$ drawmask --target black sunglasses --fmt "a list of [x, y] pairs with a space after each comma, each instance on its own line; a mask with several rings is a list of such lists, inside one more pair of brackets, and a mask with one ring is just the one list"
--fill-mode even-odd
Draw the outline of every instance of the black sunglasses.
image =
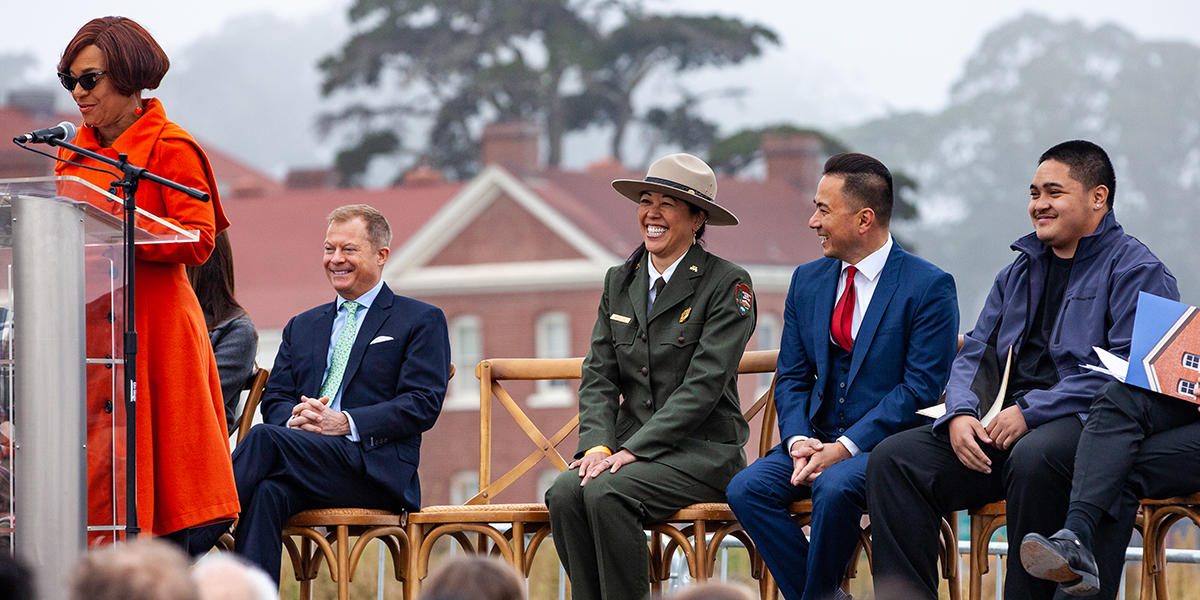
[[86, 91], [90, 91], [94, 89], [97, 84], [99, 77], [107, 73], [104, 71], [94, 71], [82, 75], [78, 77], [73, 77], [67, 73], [60, 72], [57, 74], [63, 87], [68, 91], [73, 91], [77, 83]]

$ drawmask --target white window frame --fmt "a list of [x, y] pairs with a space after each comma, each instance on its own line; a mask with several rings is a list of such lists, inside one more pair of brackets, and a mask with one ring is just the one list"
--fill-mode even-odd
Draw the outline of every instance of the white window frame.
[[[456, 376], [450, 381], [443, 407], [444, 410], [479, 410], [479, 383], [474, 374], [476, 365], [482, 360], [483, 338], [482, 320], [477, 315], [463, 315], [454, 318], [448, 323], [452, 354], [451, 359], [456, 369]], [[463, 331], [472, 331], [478, 347], [469, 349], [463, 348]]]
[[[540, 314], [535, 323], [535, 354], [537, 358], [557, 359], [570, 357], [571, 348], [570, 321], [568, 313], [560, 311], [553, 311]], [[536, 380], [535, 385], [535, 392], [528, 397], [526, 403], [530, 408], [547, 408], [572, 406], [576, 401], [577, 381], [567, 380]]]
[[1196, 398], [1195, 391], [1196, 393], [1197, 382], [1195, 381], [1184, 379], [1179, 379], [1177, 385], [1177, 392], [1191, 398]]
[[1181, 359], [1182, 364], [1185, 368], [1200, 371], [1200, 355], [1188, 352], [1184, 352]]
[[463, 470], [453, 473], [449, 479], [449, 500], [451, 505], [461, 505], [474, 496], [479, 492], [479, 476], [477, 470]]

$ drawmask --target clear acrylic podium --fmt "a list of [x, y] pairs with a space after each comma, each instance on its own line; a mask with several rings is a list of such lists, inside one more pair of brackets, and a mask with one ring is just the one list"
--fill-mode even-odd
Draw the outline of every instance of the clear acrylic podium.
[[[0, 551], [13, 550], [36, 570], [39, 593], [46, 598], [66, 597], [66, 576], [91, 538], [94, 543], [124, 538], [125, 450], [123, 342], [123, 201], [75, 176], [0, 180], [0, 339]], [[196, 242], [198, 235], [138, 209], [135, 244]], [[89, 407], [88, 390], [101, 391], [109, 401]], [[88, 516], [88, 504], [111, 506], [110, 514]], [[93, 489], [88, 500], [88, 479], [105, 481], [104, 489]], [[88, 474], [89, 457], [99, 468]]]

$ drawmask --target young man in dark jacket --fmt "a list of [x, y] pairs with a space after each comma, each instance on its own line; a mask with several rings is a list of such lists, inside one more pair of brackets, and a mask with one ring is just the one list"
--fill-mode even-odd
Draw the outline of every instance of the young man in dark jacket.
[[[1077, 442], [1092, 399], [1109, 378], [1081, 367], [1092, 360], [1093, 345], [1128, 356], [1138, 291], [1178, 299], [1175, 278], [1140, 241], [1124, 233], [1112, 213], [1116, 178], [1106, 152], [1087, 141], [1068, 141], [1043, 153], [1030, 188], [1029, 213], [1036, 231], [1012, 244], [1019, 256], [998, 274], [980, 315], [953, 364], [946, 392], [946, 414], [931, 425], [898, 434], [877, 445], [867, 469], [868, 499], [873, 535], [873, 574], [878, 598], [937, 598], [936, 555], [939, 517], [951, 511], [1006, 499], [1009, 552], [1005, 597], [1011, 600], [1052, 598], [1057, 584], [1028, 576], [1018, 561], [1018, 545], [1026, 532], [1055, 530], [1065, 519]], [[981, 422], [987, 403], [998, 396], [1010, 351], [1011, 369], [1000, 412], [986, 427]]]

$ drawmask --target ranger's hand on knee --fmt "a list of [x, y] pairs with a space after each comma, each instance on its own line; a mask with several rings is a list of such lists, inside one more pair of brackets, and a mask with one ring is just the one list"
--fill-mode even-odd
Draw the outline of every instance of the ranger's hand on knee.
[[611, 463], [609, 454], [597, 452], [596, 453], [586, 454], [581, 458], [572, 462], [568, 465], [568, 469], [579, 469], [579, 476], [582, 480], [580, 486], [586, 485], [587, 481], [596, 476]]

